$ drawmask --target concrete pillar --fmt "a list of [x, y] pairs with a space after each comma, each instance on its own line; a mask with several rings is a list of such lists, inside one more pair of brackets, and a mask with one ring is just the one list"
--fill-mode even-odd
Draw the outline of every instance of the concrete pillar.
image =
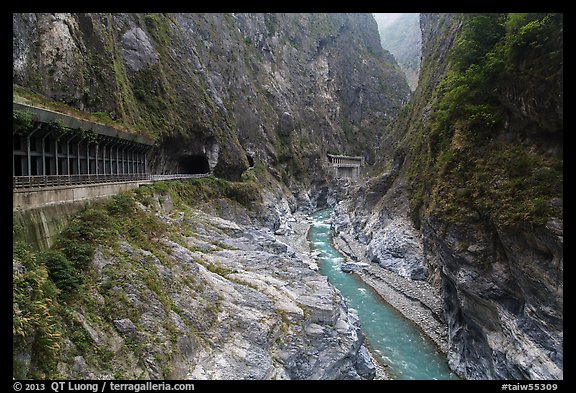
[[69, 177], [70, 173], [70, 149], [69, 151], [70, 143], [70, 139], [66, 141], [66, 173]]
[[120, 143], [118, 143], [116, 153], [116, 174], [121, 174], [122, 170], [121, 169], [121, 162], [120, 157], [121, 159], [120, 153], [121, 147], [122, 147]]
[[59, 175], [58, 161], [58, 138], [55, 138], [55, 142], [54, 144], [55, 150], [54, 154], [55, 162], [55, 174], [58, 175]]
[[146, 154], [147, 150], [145, 146], [143, 146], [141, 152], [141, 171], [144, 175], [146, 172]]
[[41, 140], [41, 147], [40, 145], [41, 151], [41, 159], [42, 171], [42, 175], [44, 176], [46, 175], [45, 164], [45, 160], [44, 143], [45, 137], [42, 137]]
[[[111, 140], [107, 140], [105, 144], [103, 146], [103, 156], [102, 160], [103, 164], [103, 174], [106, 175], [106, 149], [107, 151], [106, 147], [111, 143]], [[111, 157], [111, 153], [110, 151], [110, 155]]]
[[136, 145], [133, 152], [134, 162], [134, 174], [137, 174], [138, 172], [138, 145]]
[[137, 174], [140, 173], [139, 166], [139, 147], [137, 146], [134, 152], [135, 162], [135, 172], [133, 172]]
[[137, 167], [136, 165], [137, 173], [140, 174], [142, 173], [142, 151], [140, 146], [139, 146], [136, 152], [137, 162]]
[[133, 162], [132, 155], [134, 147], [133, 146], [129, 144], [127, 150], [127, 168], [128, 174], [132, 174], [133, 172]]
[[75, 135], [72, 135], [72, 137], [66, 140], [66, 165], [67, 169], [66, 172], [69, 177], [71, 175], [70, 166], [70, 143], [75, 137]]
[[[101, 157], [102, 166], [101, 170], [101, 174], [105, 175], [106, 173], [106, 147], [107, 143], [103, 143], [101, 147], [102, 152]], [[104, 142], [104, 140], [101, 140], [100, 143]]]
[[47, 133], [43, 136], [41, 140], [42, 160], [42, 175], [45, 176], [47, 175], [46, 170], [46, 162], [45, 157], [46, 159], [45, 150], [45, 140], [51, 133], [51, 131], [47, 131]]
[[129, 146], [127, 150], [128, 162], [128, 174], [132, 174], [133, 172], [133, 146]]
[[113, 140], [111, 140], [110, 153], [110, 157], [109, 161], [110, 167], [110, 175], [114, 174], [113, 173], [113, 165], [112, 152], [114, 144]]
[[126, 173], [126, 146], [122, 146], [122, 174]]
[[28, 168], [27, 166], [26, 171], [28, 174], [28, 176], [32, 176], [32, 164], [30, 156], [30, 137], [35, 134], [34, 133], [40, 129], [40, 126], [37, 126], [36, 128], [27, 135], [26, 136], [26, 156]]
[[86, 174], [90, 175], [90, 168], [89, 151], [90, 141], [87, 140], [86, 147], [86, 160], [87, 172]]
[[95, 174], [98, 175], [99, 173], [99, 144], [100, 143], [96, 142], [95, 153]]
[[125, 174], [130, 174], [130, 147], [128, 144], [125, 148]]
[[123, 172], [120, 157], [120, 151], [123, 146], [121, 143], [119, 143], [117, 149], [117, 161], [116, 172], [117, 174], [121, 174]]
[[133, 174], [133, 154], [134, 148], [131, 144], [128, 149], [128, 172], [129, 174]]
[[82, 139], [80, 139], [77, 144], [77, 152], [76, 156], [77, 160], [77, 174], [80, 175], [81, 173], [81, 168], [80, 151], [80, 146]]
[[120, 148], [119, 144], [117, 144], [116, 155], [116, 174], [119, 174], [119, 148]]
[[46, 175], [45, 160], [45, 140], [46, 136], [45, 136], [41, 138], [41, 150], [42, 156], [41, 154], [42, 160], [41, 161], [42, 167], [42, 175], [44, 176]]

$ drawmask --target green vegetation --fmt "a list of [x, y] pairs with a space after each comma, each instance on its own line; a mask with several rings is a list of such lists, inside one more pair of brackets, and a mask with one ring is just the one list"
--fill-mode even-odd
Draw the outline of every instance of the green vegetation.
[[[411, 194], [413, 217], [417, 224], [421, 215], [439, 214], [449, 221], [460, 221], [467, 212], [474, 211], [500, 225], [516, 225], [522, 222], [541, 224], [550, 216], [561, 214], [548, 202], [555, 197], [562, 197], [563, 175], [563, 157], [540, 151], [536, 146], [546, 138], [547, 131], [533, 118], [524, 121], [510, 100], [511, 91], [526, 96], [526, 100], [532, 99], [553, 102], [558, 99], [558, 86], [562, 87], [562, 16], [557, 14], [466, 14], [464, 25], [449, 56], [450, 69], [436, 91], [433, 100], [433, 111], [425, 142], [417, 142], [413, 147], [417, 153], [409, 168], [409, 174], [413, 188]], [[547, 108], [539, 107], [540, 115], [555, 124], [557, 114]]]
[[115, 250], [120, 239], [125, 239], [143, 248], [150, 247], [150, 237], [159, 233], [163, 227], [158, 219], [135, 209], [135, 201], [127, 194], [120, 194], [103, 203], [94, 204], [81, 211], [60, 235], [52, 248], [35, 254], [30, 251], [20, 242], [14, 242], [14, 258], [26, 267], [26, 274], [14, 275], [13, 310], [13, 337], [15, 347], [24, 348], [27, 341], [31, 341], [31, 353], [34, 360], [30, 375], [23, 374], [21, 378], [53, 378], [57, 376], [55, 366], [59, 358], [60, 338], [65, 335], [71, 338], [83, 352], [91, 348], [92, 343], [78, 327], [68, 326], [62, 323], [66, 307], [74, 303], [89, 303], [88, 298], [91, 293], [83, 288], [91, 285], [92, 269], [91, 261], [97, 246]]
[[310, 30], [309, 34], [313, 39], [324, 38], [336, 35], [338, 31], [339, 27], [335, 16], [330, 14], [309, 14], [310, 21], [309, 22]]
[[[173, 262], [161, 239], [173, 239], [182, 245], [186, 244], [182, 236], [195, 234], [194, 221], [168, 223], [137, 206], [138, 202], [150, 205], [154, 198], [172, 198], [176, 209], [185, 212], [213, 199], [224, 198], [248, 206], [259, 201], [259, 192], [254, 180], [236, 183], [214, 178], [205, 178], [180, 181], [160, 182], [114, 196], [104, 201], [88, 205], [75, 216], [50, 249], [34, 252], [23, 242], [14, 240], [13, 253], [15, 261], [13, 299], [13, 335], [15, 378], [58, 378], [57, 363], [61, 360], [80, 355], [103, 369], [114, 369], [115, 356], [105, 344], [97, 343], [85, 323], [103, 332], [114, 330], [113, 320], [128, 318], [137, 325], [142, 314], [126, 291], [135, 291], [143, 296], [151, 296], [161, 303], [165, 310], [174, 310], [185, 322], [191, 334], [203, 343], [210, 340], [202, 331], [216, 321], [222, 307], [218, 299], [207, 303], [204, 298], [205, 284], [192, 274], [174, 279], [165, 277], [160, 266], [170, 266]], [[202, 318], [197, 320], [186, 315], [173, 301], [169, 293], [181, 291], [184, 286], [198, 295]], [[214, 273], [225, 276], [234, 271], [219, 263], [196, 258], [195, 261]], [[146, 350], [146, 342], [125, 339], [123, 350], [141, 356]], [[162, 326], [171, 341], [176, 342], [180, 332], [168, 318]], [[114, 269], [99, 270], [93, 260], [100, 258], [97, 252], [113, 264]], [[191, 248], [191, 252], [212, 252], [233, 248], [223, 243], [215, 241], [216, 250], [203, 251]], [[21, 238], [22, 227], [16, 221], [13, 230], [15, 239]], [[32, 361], [30, 365], [18, 359], [20, 354], [31, 355]], [[62, 337], [68, 337], [73, 344], [73, 349], [62, 345]], [[85, 321], [78, 318], [81, 313]]]
[[55, 375], [58, 356], [60, 349], [61, 327], [57, 317], [59, 309], [57, 298], [59, 291], [49, 277], [46, 267], [38, 262], [35, 255], [22, 242], [15, 242], [13, 248], [13, 257], [22, 264], [22, 271], [13, 273], [13, 345], [15, 349], [14, 353], [16, 357], [19, 347], [23, 352], [30, 351], [33, 355], [31, 361], [31, 373], [27, 376], [27, 372], [20, 362], [13, 361], [14, 378], [32, 378], [39, 379], [48, 378]]
[[33, 118], [31, 112], [17, 110], [13, 110], [13, 131], [17, 133], [22, 130], [27, 129], [32, 126], [32, 122]]
[[67, 293], [72, 291], [77, 288], [81, 281], [79, 273], [71, 261], [66, 258], [63, 253], [55, 250], [46, 250], [48, 251], [43, 251], [37, 254], [37, 262], [40, 264], [45, 266], [48, 271], [49, 276], [61, 293]]
[[252, 179], [244, 182], [234, 182], [212, 177], [207, 178], [193, 179], [182, 181], [164, 182], [147, 185], [140, 187], [136, 192], [137, 198], [143, 203], [150, 203], [150, 197], [157, 192], [169, 192], [176, 207], [186, 205], [191, 206], [211, 200], [219, 198], [226, 198], [237, 202], [246, 207], [248, 207], [253, 203], [260, 201], [260, 196], [256, 182]]
[[49, 123], [39, 123], [33, 121], [33, 115], [29, 112], [25, 111], [13, 110], [13, 133], [22, 135], [36, 127], [46, 130], [50, 130], [58, 139], [65, 135], [74, 135], [72, 134], [80, 135], [84, 141], [85, 140], [92, 142], [96, 142], [99, 136], [93, 131], [89, 129], [75, 128], [71, 129], [66, 127], [59, 119], [52, 121]]
[[[118, 129], [124, 132], [136, 134], [140, 134], [151, 137], [147, 130], [133, 126], [118, 120], [112, 120], [108, 114], [103, 112], [96, 112], [92, 113], [79, 110], [59, 101], [57, 101], [41, 95], [27, 88], [13, 84], [13, 95], [14, 101], [24, 101], [32, 105], [66, 114], [70, 116]], [[14, 111], [13, 118], [14, 127], [23, 128], [30, 127], [32, 119], [31, 114], [23, 114], [22, 111]]]

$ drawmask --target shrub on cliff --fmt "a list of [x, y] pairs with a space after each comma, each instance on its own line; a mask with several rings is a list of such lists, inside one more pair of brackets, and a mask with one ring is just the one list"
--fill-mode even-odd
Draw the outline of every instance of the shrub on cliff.
[[60, 251], [54, 250], [46, 250], [37, 254], [37, 262], [46, 267], [49, 276], [61, 293], [66, 294], [78, 287], [81, 281], [77, 270], [73, 265]]

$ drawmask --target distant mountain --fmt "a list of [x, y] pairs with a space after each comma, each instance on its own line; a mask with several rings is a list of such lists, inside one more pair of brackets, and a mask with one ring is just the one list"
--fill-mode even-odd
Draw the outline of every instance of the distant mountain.
[[418, 84], [418, 74], [420, 65], [421, 47], [421, 33], [418, 13], [390, 13], [388, 14], [380, 13], [378, 14], [373, 14], [378, 24], [382, 47], [392, 53], [405, 74], [409, 85], [413, 92]]

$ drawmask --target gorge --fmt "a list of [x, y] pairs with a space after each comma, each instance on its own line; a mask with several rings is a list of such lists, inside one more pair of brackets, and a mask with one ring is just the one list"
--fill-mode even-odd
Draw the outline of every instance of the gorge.
[[[563, 368], [563, 14], [420, 14], [421, 52], [418, 82], [410, 85], [392, 55], [381, 46], [376, 22], [371, 14], [98, 14], [13, 14], [13, 100], [88, 120], [153, 140], [145, 166], [151, 175], [202, 173], [211, 176], [195, 179], [157, 181], [71, 210], [65, 205], [13, 211], [13, 378], [22, 379], [382, 379], [379, 361], [346, 297], [319, 272], [319, 258], [306, 239], [312, 213], [330, 206], [334, 244], [346, 258], [347, 269], [422, 330], [446, 356], [449, 369], [463, 379], [562, 380]], [[30, 243], [31, 217], [37, 213], [52, 230], [50, 246]], [[13, 110], [14, 135], [24, 135], [38, 125], [23, 111]], [[354, 176], [337, 178], [331, 159], [355, 157]]]

